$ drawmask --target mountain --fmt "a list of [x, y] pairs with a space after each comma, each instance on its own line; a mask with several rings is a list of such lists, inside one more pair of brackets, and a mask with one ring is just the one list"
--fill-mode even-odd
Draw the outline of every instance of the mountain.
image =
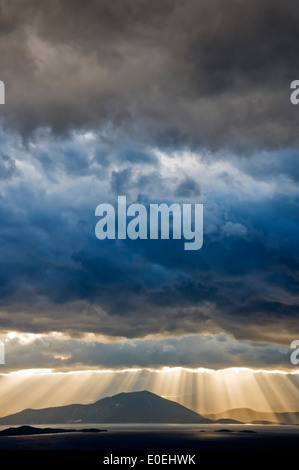
[[104, 398], [92, 404], [85, 405], [77, 404], [40, 409], [27, 409], [15, 414], [0, 418], [0, 424], [33, 424], [76, 423], [205, 423], [212, 423], [211, 419], [205, 418], [193, 411], [175, 402], [168, 400], [148, 391], [138, 391], [140, 392], [122, 393], [109, 397]]
[[232, 419], [240, 421], [244, 423], [259, 424], [273, 424], [271, 423], [280, 424], [299, 424], [299, 412], [261, 412], [257, 411], [247, 408], [237, 408], [233, 409], [227, 410], [226, 411], [214, 414], [209, 414], [205, 416], [208, 418], [214, 420]]

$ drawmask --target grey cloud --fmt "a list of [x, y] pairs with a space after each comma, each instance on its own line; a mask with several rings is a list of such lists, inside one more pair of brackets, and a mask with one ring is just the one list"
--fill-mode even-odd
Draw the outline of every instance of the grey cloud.
[[179, 365], [185, 367], [201, 367], [219, 369], [230, 367], [251, 367], [290, 368], [290, 351], [288, 346], [281, 347], [271, 344], [237, 341], [226, 335], [187, 335], [174, 338], [152, 339], [110, 342], [88, 341], [81, 339], [69, 339], [64, 337], [46, 336], [27, 342], [15, 338], [5, 340], [7, 361], [7, 367], [11, 370], [15, 368], [61, 368], [65, 370], [77, 367], [85, 367], [118, 368], [175, 366]]
[[16, 172], [16, 163], [14, 159], [6, 155], [0, 155], [0, 179], [4, 180], [9, 179], [13, 176], [12, 175]]
[[176, 190], [175, 193], [178, 197], [195, 198], [196, 198], [196, 196], [200, 195], [200, 188], [198, 183], [191, 178], [186, 178], [182, 181], [181, 181]]
[[111, 177], [111, 189], [114, 194], [119, 195], [127, 194], [128, 190], [130, 186], [131, 170], [130, 168], [125, 168], [124, 170], [118, 171], [113, 171]]
[[166, 146], [192, 144], [216, 148], [225, 146], [243, 149], [294, 146], [298, 144], [298, 113], [295, 106], [290, 105], [290, 82], [298, 76], [298, 41], [297, 28], [299, 17], [298, 3], [294, 0], [288, 2], [219, 0], [208, 2], [169, 0], [138, 1], [126, 0], [113, 2], [102, 0], [85, 2], [54, 0], [48, 3], [30, 0], [25, 4], [21, 1], [1, 3], [1, 75], [7, 86], [7, 103], [3, 112], [6, 123], [27, 133], [40, 126], [50, 126], [56, 133], [74, 128], [108, 129], [112, 140], [120, 129], [138, 141], [156, 142]]

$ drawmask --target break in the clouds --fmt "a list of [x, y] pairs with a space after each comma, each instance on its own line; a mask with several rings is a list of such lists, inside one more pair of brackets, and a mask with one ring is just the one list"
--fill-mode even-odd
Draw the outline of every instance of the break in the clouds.
[[179, 337], [125, 340], [112, 341], [106, 338], [98, 338], [94, 335], [88, 335], [80, 339], [67, 337], [62, 334], [52, 333], [48, 335], [41, 335], [9, 333], [4, 339], [6, 354], [9, 359], [6, 370], [31, 369], [43, 369], [48, 368], [65, 371], [97, 368], [101, 369], [152, 368], [159, 369], [165, 366], [170, 367], [180, 366], [197, 368], [200, 357], [200, 366], [209, 369], [223, 369], [229, 367], [248, 367], [259, 368], [262, 363], [264, 368], [277, 369], [290, 369], [290, 350], [288, 346], [276, 347], [278, 345], [254, 342], [238, 341], [226, 335], [187, 335]]
[[[55, 330], [78, 338], [89, 332], [139, 341], [148, 335], [165, 336], [164, 360], [173, 364], [170, 337], [191, 335], [225, 335], [240, 342], [238, 353], [244, 364], [282, 364], [278, 348], [273, 362], [256, 347], [256, 357], [248, 359], [245, 342], [256, 342], [287, 345], [298, 336], [298, 196], [298, 108], [290, 104], [290, 82], [298, 77], [298, 33], [299, 7], [296, 1], [187, 1], [86, 1], [53, 0], [47, 3], [29, 1], [0, 2], [0, 28], [1, 78], [6, 84], [6, 105], [1, 107], [0, 158], [0, 323], [2, 332], [16, 331], [45, 334]], [[118, 195], [126, 195], [128, 202], [204, 203], [204, 245], [198, 252], [186, 253], [180, 240], [97, 240], [94, 233], [96, 205], [104, 202], [115, 203]], [[113, 343], [99, 352], [112, 348], [104, 367], [118, 363], [131, 366], [128, 344], [123, 359]], [[141, 365], [160, 365], [162, 352], [152, 355], [145, 353], [146, 343], [136, 343]], [[94, 363], [88, 346], [72, 363]], [[177, 352], [176, 361], [184, 364], [195, 363], [191, 345], [190, 356]], [[219, 364], [235, 363], [231, 353], [222, 358], [220, 348], [216, 356]], [[198, 352], [198, 360], [209, 365], [213, 359]]]

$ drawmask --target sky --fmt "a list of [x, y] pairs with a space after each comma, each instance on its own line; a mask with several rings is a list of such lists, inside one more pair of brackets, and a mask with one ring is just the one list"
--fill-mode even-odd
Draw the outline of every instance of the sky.
[[[298, 398], [298, 367], [290, 362], [290, 343], [299, 338], [298, 306], [299, 236], [298, 108], [290, 103], [290, 82], [299, 78], [298, 1], [246, 0], [187, 0], [113, 0], [53, 0], [47, 3], [34, 0], [0, 1], [0, 79], [5, 82], [6, 104], [0, 107], [0, 335], [5, 345], [5, 364], [0, 365], [2, 415], [26, 406], [90, 401], [117, 391], [146, 388], [168, 397], [194, 394], [199, 388], [204, 401], [202, 381], [206, 373], [220, 389], [219, 374], [228, 381], [232, 371], [240, 370], [238, 386], [220, 407], [257, 406], [264, 400], [238, 400], [248, 381], [256, 384], [257, 372], [276, 386], [258, 384], [270, 408], [293, 409]], [[102, 203], [116, 204], [118, 195], [126, 195], [128, 203], [204, 204], [204, 246], [198, 251], [184, 251], [182, 240], [98, 240], [95, 235], [95, 207]], [[158, 386], [155, 378], [161, 369], [173, 375], [173, 383], [179, 383], [178, 377], [197, 376], [199, 382], [184, 380], [184, 391]], [[93, 386], [82, 396], [86, 376], [96, 384], [100, 373], [115, 377], [117, 387], [108, 381], [104, 388]], [[46, 398], [44, 390], [47, 382], [60, 392]], [[75, 396], [69, 390], [70, 377], [78, 377]], [[152, 379], [141, 383], [134, 371], [139, 371]], [[213, 412], [213, 406], [201, 404], [195, 409]], [[17, 384], [24, 398], [12, 393]]]

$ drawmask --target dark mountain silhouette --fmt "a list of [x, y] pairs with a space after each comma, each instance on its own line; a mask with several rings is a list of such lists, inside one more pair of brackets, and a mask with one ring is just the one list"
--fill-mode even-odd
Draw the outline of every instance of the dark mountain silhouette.
[[78, 404], [40, 409], [27, 409], [15, 414], [0, 418], [0, 424], [44, 424], [80, 422], [83, 423], [212, 423], [211, 419], [205, 418], [193, 411], [175, 402], [163, 398], [148, 391], [141, 391], [129, 393], [121, 393], [111, 397], [104, 398], [92, 404], [84, 405]]
[[247, 408], [236, 408], [234, 409], [226, 410], [226, 411], [214, 414], [210, 414], [206, 415], [207, 418], [220, 421], [226, 419], [232, 420], [232, 419], [240, 421], [243, 423], [258, 424], [289, 424], [287, 425], [299, 424], [299, 412], [263, 412], [257, 411]]

